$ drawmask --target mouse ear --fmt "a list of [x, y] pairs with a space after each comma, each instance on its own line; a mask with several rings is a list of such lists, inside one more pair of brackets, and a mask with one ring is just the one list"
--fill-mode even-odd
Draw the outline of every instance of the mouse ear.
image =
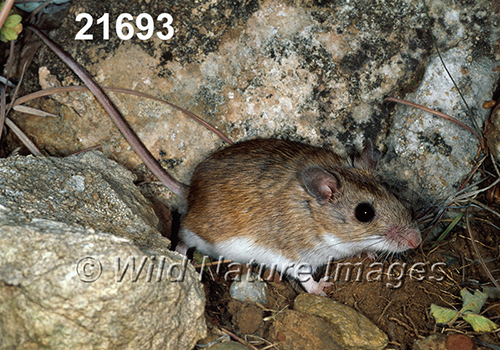
[[375, 171], [381, 154], [380, 150], [372, 144], [371, 140], [367, 140], [366, 144], [360, 156], [354, 162], [355, 167], [366, 170]]
[[338, 180], [331, 174], [319, 167], [307, 167], [302, 173], [302, 178], [305, 186], [309, 193], [318, 200], [321, 204], [326, 204], [328, 201], [335, 193], [338, 189]]

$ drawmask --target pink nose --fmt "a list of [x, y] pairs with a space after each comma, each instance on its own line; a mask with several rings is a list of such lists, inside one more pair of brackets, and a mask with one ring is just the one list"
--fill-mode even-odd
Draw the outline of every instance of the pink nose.
[[407, 231], [408, 244], [411, 248], [416, 249], [420, 244], [422, 240], [421, 241], [421, 236], [419, 230], [417, 229], [411, 229]]

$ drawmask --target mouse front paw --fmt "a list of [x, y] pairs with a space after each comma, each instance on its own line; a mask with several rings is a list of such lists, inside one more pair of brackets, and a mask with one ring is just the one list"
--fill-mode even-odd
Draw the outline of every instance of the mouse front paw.
[[176, 245], [175, 251], [185, 256], [187, 256], [187, 253], [189, 248], [186, 244], [182, 242], [178, 242], [177, 247]]
[[306, 281], [301, 283], [304, 289], [309, 293], [318, 295], [323, 296], [327, 296], [323, 289], [330, 287], [332, 284], [332, 282], [328, 282], [329, 278], [327, 275], [327, 277], [323, 277], [319, 282], [314, 281], [314, 280], [311, 275], [311, 277]]

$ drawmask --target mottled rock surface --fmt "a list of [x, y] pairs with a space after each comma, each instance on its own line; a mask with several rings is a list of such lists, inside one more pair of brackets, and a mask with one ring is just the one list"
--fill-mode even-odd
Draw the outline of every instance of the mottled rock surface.
[[74, 349], [190, 349], [205, 334], [204, 305], [204, 293], [194, 268], [178, 254], [168, 250], [169, 241], [161, 236], [155, 227], [157, 220], [147, 202], [132, 182], [133, 176], [125, 169], [96, 152], [63, 159], [49, 158], [15, 157], [0, 160], [0, 300], [0, 330], [1, 348]]
[[1, 159], [2, 175], [0, 179], [0, 204], [5, 207], [21, 211], [28, 219], [41, 218], [52, 221], [94, 229], [130, 239], [140, 246], [169, 248], [170, 242], [159, 234], [156, 228], [158, 220], [149, 201], [144, 198], [134, 183], [135, 176], [117, 163], [109, 160], [99, 152], [91, 152], [68, 158], [20, 157]]
[[[436, 64], [435, 48], [430, 36], [423, 3], [417, 0], [328, 2], [319, 1], [294, 4], [288, 1], [268, 0], [179, 2], [174, 0], [130, 3], [120, 3], [89, 0], [75, 3], [64, 23], [50, 35], [66, 49], [103, 85], [129, 88], [150, 93], [186, 108], [213, 124], [235, 141], [258, 137], [282, 137], [330, 147], [343, 154], [351, 147], [360, 149], [366, 137], [388, 146], [389, 175], [399, 178], [399, 173], [394, 172], [400, 157], [405, 170], [415, 161], [414, 171], [403, 171], [401, 179], [408, 185], [424, 186], [429, 197], [444, 194], [461, 179], [475, 153], [477, 142], [469, 135], [448, 122], [419, 114], [413, 110], [397, 106], [397, 114], [390, 116], [391, 104], [383, 104], [383, 98], [390, 96], [407, 97], [434, 108], [441, 109], [469, 124], [464, 107], [449, 84], [443, 68]], [[446, 56], [460, 55], [451, 66], [462, 90], [472, 92], [466, 98], [471, 109], [478, 112], [484, 98], [490, 99], [498, 74], [489, 70], [500, 57], [499, 30], [500, 6], [488, 0], [468, 1], [428, 0], [430, 24], [440, 50]], [[36, 143], [52, 154], [65, 154], [100, 143], [105, 154], [135, 170], [140, 162], [96, 102], [87, 93], [73, 93], [54, 97], [59, 103], [43, 102], [57, 111], [59, 118], [38, 118], [19, 116], [16, 121], [35, 139]], [[210, 152], [224, 144], [215, 136], [180, 113], [157, 103], [124, 94], [112, 98], [152, 152], [182, 182], [187, 183], [194, 167]], [[154, 34], [150, 40], [120, 40], [114, 31], [117, 16], [125, 11], [132, 14], [149, 13], [155, 18], [161, 13], [170, 13], [173, 17], [174, 37], [162, 42]], [[79, 80], [45, 48], [39, 58], [41, 86], [80, 84]], [[85, 23], [75, 21], [75, 15], [84, 12], [92, 14], [95, 22], [104, 13], [110, 13], [111, 30], [109, 40], [102, 40], [102, 27], [94, 24], [88, 32], [94, 35], [94, 40], [78, 41], [75, 36]], [[439, 81], [436, 92], [420, 82], [432, 75]], [[484, 114], [478, 113], [478, 123], [481, 128]], [[441, 177], [441, 166], [446, 166], [446, 178]]]
[[[474, 166], [480, 143], [474, 134], [458, 125], [426, 112], [399, 105], [393, 115], [394, 121], [386, 140], [389, 151], [380, 170], [389, 178], [397, 179], [405, 184], [400, 189], [411, 189], [405, 196], [411, 198], [416, 193], [425, 198], [448, 198], [466, 178]], [[474, 51], [469, 47], [460, 46], [441, 53], [442, 57], [455, 82], [464, 96], [467, 106], [463, 101], [452, 81], [443, 68], [440, 58], [436, 55], [432, 56], [421, 83], [415, 92], [407, 95], [406, 99], [445, 113], [472, 127], [477, 124], [481, 130], [491, 111], [483, 108], [481, 104], [491, 98], [499, 73], [493, 70], [499, 63], [485, 57], [475, 57]]]

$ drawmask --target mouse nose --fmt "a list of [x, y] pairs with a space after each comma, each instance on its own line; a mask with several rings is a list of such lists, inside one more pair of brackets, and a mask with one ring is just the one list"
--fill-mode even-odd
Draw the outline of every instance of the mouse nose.
[[421, 238], [420, 231], [416, 228], [408, 228], [403, 226], [395, 225], [391, 226], [387, 232], [387, 238], [391, 241], [395, 242], [398, 246], [397, 251], [403, 251], [409, 249], [414, 249], [418, 247], [421, 242]]
[[422, 240], [421, 238], [420, 231], [417, 229], [409, 229], [407, 233], [408, 240], [408, 244], [412, 249], [416, 249], [420, 244]]

